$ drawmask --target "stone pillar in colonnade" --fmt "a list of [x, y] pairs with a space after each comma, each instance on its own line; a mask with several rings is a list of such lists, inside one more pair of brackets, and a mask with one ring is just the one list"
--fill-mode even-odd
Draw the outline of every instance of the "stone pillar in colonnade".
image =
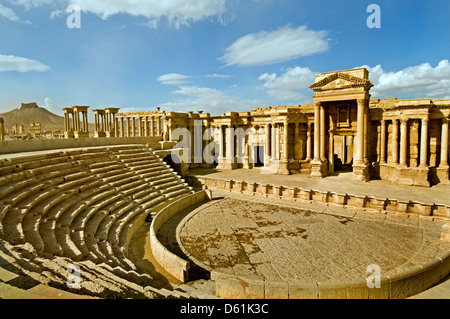
[[437, 175], [439, 179], [440, 183], [450, 184], [449, 175], [450, 175], [449, 170], [449, 160], [448, 162], [449, 156], [449, 117], [444, 117], [441, 121], [441, 142], [440, 163], [437, 169]]
[[73, 138], [74, 136], [74, 113], [73, 108], [63, 108], [64, 116], [64, 137], [67, 138]]
[[[89, 106], [73, 106], [72, 109], [73, 109], [74, 119], [74, 137], [77, 138], [82, 138], [89, 137], [88, 120], [88, 114], [87, 114]], [[80, 116], [81, 114], [81, 118], [80, 120]]]
[[358, 181], [367, 181], [370, 179], [368, 163], [364, 161], [365, 153], [365, 144], [366, 142], [364, 138], [366, 135], [367, 116], [369, 99], [357, 99], [357, 131], [356, 136], [355, 143], [354, 147], [356, 148], [354, 161], [353, 168], [353, 180]]
[[4, 119], [2, 118], [0, 118], [0, 141], [4, 141], [5, 139], [4, 121]]

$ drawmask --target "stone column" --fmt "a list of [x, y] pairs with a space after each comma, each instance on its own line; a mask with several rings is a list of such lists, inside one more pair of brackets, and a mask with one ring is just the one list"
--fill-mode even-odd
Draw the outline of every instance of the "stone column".
[[265, 136], [266, 140], [265, 151], [265, 158], [264, 162], [266, 167], [269, 162], [269, 161], [271, 154], [271, 131], [270, 124], [266, 124], [265, 127]]
[[321, 104], [320, 109], [320, 157], [322, 161], [325, 161], [326, 159], [326, 152], [325, 154], [326, 146], [326, 139], [325, 120], [325, 110], [323, 104]]
[[404, 166], [408, 166], [407, 163], [407, 149], [408, 143], [407, 139], [408, 135], [407, 129], [408, 119], [404, 118], [401, 119], [400, 132], [400, 161], [399, 165]]
[[[65, 126], [64, 137], [67, 138], [73, 138], [74, 136], [74, 116], [73, 109], [71, 108], [64, 108], [63, 107], [65, 123], [64, 121]], [[72, 115], [72, 118], [70, 118], [70, 115]], [[71, 121], [72, 123], [72, 128], [71, 125]]]
[[334, 134], [335, 133], [331, 132], [329, 134], [329, 171], [330, 173], [334, 173]]
[[225, 126], [221, 125], [219, 127], [219, 153], [218, 157], [219, 159], [219, 163], [223, 163], [224, 159], [225, 150], [224, 135], [225, 137], [224, 131], [224, 127]]
[[146, 116], [143, 117], [144, 127], [144, 134], [147, 138], [149, 136], [148, 125], [148, 117]]
[[285, 120], [283, 124], [283, 151], [281, 154], [281, 160], [279, 164], [278, 173], [277, 171], [278, 174], [289, 175], [290, 173], [288, 167], [288, 161], [289, 151], [288, 146], [289, 148], [288, 138], [289, 140], [288, 132], [289, 124], [287, 120]]
[[369, 163], [368, 154], [368, 139], [369, 121], [368, 107], [364, 107], [364, 136], [363, 141], [364, 139], [363, 148], [363, 157], [364, 163], [368, 164]]
[[0, 141], [4, 141], [5, 139], [4, 121], [3, 118], [0, 118]]
[[314, 122], [314, 160], [316, 161], [320, 161], [320, 108], [321, 104], [319, 103], [315, 103]]
[[132, 118], [128, 117], [126, 119], [126, 132], [127, 137], [131, 137], [131, 119]]
[[279, 160], [278, 154], [277, 151], [279, 142], [279, 138], [278, 129], [276, 125], [277, 124], [272, 124], [271, 133], [271, 158], [272, 164]]
[[161, 120], [160, 116], [158, 116], [156, 117], [157, 123], [156, 121], [157, 135], [160, 136], [161, 136]]
[[113, 117], [114, 123], [114, 133], [115, 135], [113, 136], [118, 137], [119, 135], [119, 124], [118, 117], [117, 119], [114, 115]]
[[311, 161], [312, 157], [312, 148], [311, 137], [312, 131], [311, 124], [309, 121], [307, 124], [307, 133], [306, 150], [306, 159], [307, 161]]
[[441, 145], [440, 164], [437, 170], [437, 175], [440, 182], [446, 184], [450, 184], [449, 167], [448, 157], [449, 157], [449, 118], [442, 118]]
[[420, 151], [420, 167], [428, 167], [428, 131], [429, 119], [427, 118], [423, 118], [421, 122], [421, 130]]
[[355, 164], [362, 164], [364, 159], [364, 141], [365, 119], [364, 115], [365, 111], [365, 100], [357, 100], [357, 107], [358, 105], [357, 114], [357, 131], [355, 145], [356, 149], [355, 156], [355, 161], [354, 159]]
[[398, 126], [398, 121], [397, 119], [393, 119], [392, 121], [393, 125], [392, 140], [392, 163], [394, 164], [398, 164], [398, 144], [399, 146], [398, 140], [399, 136], [398, 131], [399, 131]]
[[154, 116], [151, 116], [150, 119], [150, 136], [154, 136], [155, 131], [154, 128]]
[[136, 122], [134, 117], [132, 117], [131, 120], [131, 131], [132, 129], [131, 136], [134, 137], [135, 137], [136, 131]]
[[440, 166], [438, 167], [444, 167], [448, 168], [449, 144], [449, 119], [447, 118], [443, 118], [442, 121], [441, 143], [441, 149]]
[[98, 133], [100, 131], [99, 128], [99, 115], [97, 110], [94, 110], [94, 133]]
[[368, 161], [364, 161], [365, 157], [366, 129], [368, 116], [366, 113], [368, 108], [367, 106], [368, 100], [364, 99], [358, 99], [357, 102], [358, 109], [357, 110], [357, 130], [355, 142], [354, 146], [356, 149], [354, 152], [353, 175], [353, 180], [358, 181], [366, 181], [370, 180]]
[[299, 131], [300, 123], [296, 122], [298, 123], [295, 123], [295, 128], [294, 145], [294, 153], [295, 151], [294, 158], [295, 160], [299, 160], [300, 158], [300, 150], [299, 135]]
[[121, 137], [125, 137], [125, 118], [120, 118], [121, 126]]
[[386, 148], [386, 120], [382, 120], [381, 122], [381, 126], [380, 131], [381, 129], [380, 136], [380, 162], [381, 164], [385, 164], [386, 162], [386, 152], [385, 154]]
[[288, 160], [288, 156], [289, 152], [288, 147], [289, 147], [288, 140], [289, 139], [288, 134], [288, 130], [289, 124], [286, 120], [283, 124], [283, 138], [284, 144], [282, 158], [286, 161]]

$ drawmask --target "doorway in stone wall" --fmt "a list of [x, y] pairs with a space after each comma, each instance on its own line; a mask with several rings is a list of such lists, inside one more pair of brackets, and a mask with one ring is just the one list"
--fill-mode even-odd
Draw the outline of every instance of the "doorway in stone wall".
[[257, 167], [263, 167], [264, 165], [264, 157], [265, 147], [263, 146], [254, 146], [254, 162], [255, 160], [254, 166]]

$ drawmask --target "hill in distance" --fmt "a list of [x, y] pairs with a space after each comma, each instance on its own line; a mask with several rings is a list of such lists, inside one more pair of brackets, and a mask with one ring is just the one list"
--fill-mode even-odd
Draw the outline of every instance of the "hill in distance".
[[0, 117], [4, 119], [4, 125], [5, 129], [9, 129], [11, 131], [14, 124], [23, 125], [27, 133], [29, 130], [29, 125], [34, 122], [40, 122], [43, 131], [64, 131], [64, 117], [52, 113], [46, 109], [38, 106], [35, 102], [32, 103], [22, 103], [21, 109], [15, 109], [11, 111], [4, 113], [0, 114]]

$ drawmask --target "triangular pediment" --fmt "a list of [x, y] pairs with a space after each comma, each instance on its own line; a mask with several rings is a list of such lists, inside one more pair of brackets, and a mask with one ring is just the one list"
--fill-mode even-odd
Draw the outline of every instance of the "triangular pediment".
[[365, 87], [368, 89], [373, 86], [370, 81], [362, 78], [357, 77], [344, 73], [336, 72], [318, 81], [309, 87], [315, 91], [320, 91], [333, 90], [353, 88], [360, 87]]

